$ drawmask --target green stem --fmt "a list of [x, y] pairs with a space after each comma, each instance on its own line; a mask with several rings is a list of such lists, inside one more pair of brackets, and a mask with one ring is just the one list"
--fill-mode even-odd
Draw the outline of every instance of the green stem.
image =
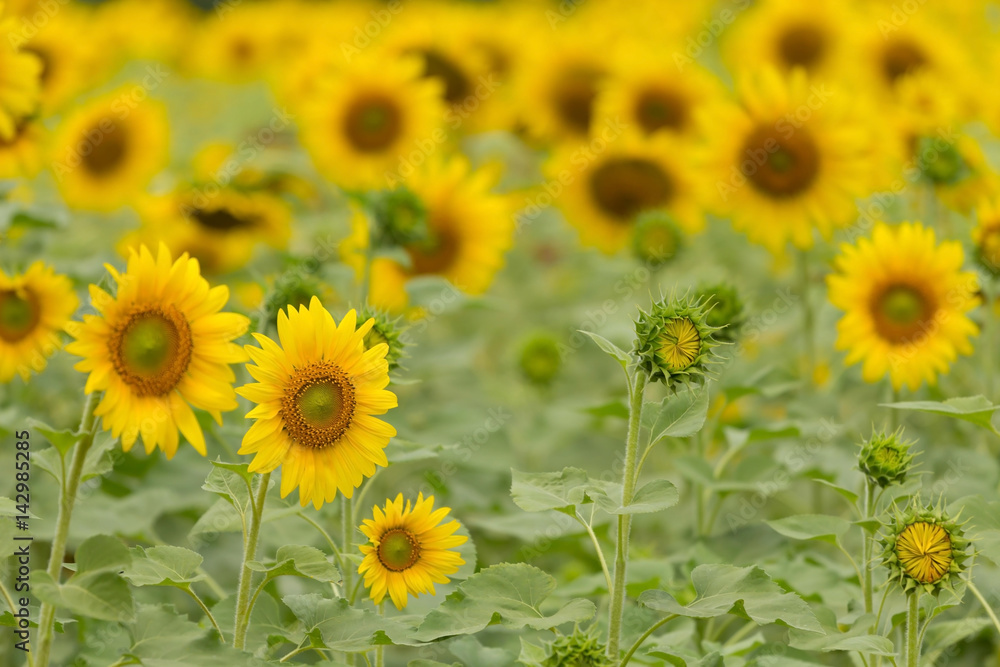
[[[385, 664], [384, 659], [384, 648], [382, 644], [379, 644], [376, 649], [376, 667], [384, 667]], [[385, 604], [384, 600], [378, 606], [378, 612], [380, 617], [385, 617]]]
[[[350, 592], [349, 601], [353, 603], [354, 595], [352, 589], [353, 572], [348, 559], [353, 550], [354, 525], [352, 520], [353, 516], [353, 506], [352, 499], [342, 494], [341, 512], [342, 516], [342, 537], [343, 541], [342, 552], [347, 567], [342, 570], [343, 587], [345, 594]], [[353, 653], [347, 653], [345, 659], [348, 665], [355, 665], [355, 657]]]
[[[625, 597], [628, 551], [631, 523], [631, 515], [622, 513], [618, 518], [618, 522], [614, 579], [612, 587], [607, 652], [607, 656], [614, 660], [618, 658]], [[638, 370], [630, 399], [630, 410], [623, 475], [623, 489], [622, 504], [627, 507], [632, 500], [636, 483], [636, 465], [640, 419], [643, 404], [644, 390], [648, 379], [644, 371]]]
[[[863, 534], [863, 564], [864, 578], [863, 585], [865, 613], [870, 614], [873, 610], [873, 577], [872, 568], [874, 537], [866, 528], [862, 528]], [[875, 510], [875, 504], [874, 500], [875, 486], [870, 479], [865, 477], [865, 493], [864, 516], [866, 520], [872, 519]]]
[[612, 591], [612, 581], [608, 566], [599, 541], [591, 525], [580, 516], [579, 512], [576, 512], [576, 518], [586, 530], [593, 544], [605, 578], [609, 593]]
[[225, 643], [224, 636], [219, 625], [207, 606], [195, 592], [189, 586], [181, 589], [189, 594], [206, 615], [219, 634], [221, 643]]
[[810, 297], [810, 279], [808, 257], [807, 251], [800, 251], [798, 255], [799, 283], [803, 293], [803, 320], [804, 356], [805, 364], [804, 375], [806, 390], [811, 390], [814, 380], [815, 358], [815, 346], [814, 342], [815, 336], [815, 318]]
[[908, 596], [908, 612], [906, 624], [907, 642], [906, 663], [907, 667], [918, 667], [919, 655], [918, 629], [919, 613], [919, 591], [913, 591]]
[[969, 589], [981, 604], [999, 633], [1000, 633], [1000, 620], [978, 588], [974, 584], [970, 579], [967, 583]]
[[629, 662], [631, 658], [641, 645], [658, 629], [670, 621], [679, 617], [675, 614], [671, 614], [653, 625], [636, 641], [623, 657], [618, 667], [625, 667]]
[[17, 614], [18, 610], [8, 590], [0, 580], [0, 593], [6, 601], [11, 611], [12, 615]]
[[885, 587], [878, 611], [875, 621], [874, 628], [875, 634], [881, 634], [880, 626], [881, 620], [885, 605], [891, 586], [887, 585]]
[[323, 536], [336, 559], [342, 573], [345, 569], [345, 563], [342, 555], [335, 542], [325, 529], [318, 523], [306, 514], [299, 514], [298, 516], [314, 527]]
[[244, 553], [239, 582], [237, 596], [235, 621], [234, 648], [241, 650], [245, 647], [246, 635], [252, 609], [250, 602], [250, 589], [253, 572], [247, 565], [250, 561], [255, 560], [259, 537], [259, 533], [264, 507], [264, 503], [270, 480], [270, 473], [265, 473], [260, 476], [257, 490], [254, 499], [251, 521], [244, 547]]
[[[72, 514], [87, 454], [93, 443], [96, 432], [96, 419], [94, 412], [99, 400], [98, 392], [88, 395], [83, 412], [79, 433], [81, 437], [74, 449], [69, 471], [64, 477], [63, 486], [61, 490], [56, 526], [51, 549], [47, 572], [54, 582], [58, 585], [63, 564]], [[40, 610], [38, 651], [35, 663], [38, 667], [48, 667], [54, 632], [55, 608], [52, 604], [43, 603]]]

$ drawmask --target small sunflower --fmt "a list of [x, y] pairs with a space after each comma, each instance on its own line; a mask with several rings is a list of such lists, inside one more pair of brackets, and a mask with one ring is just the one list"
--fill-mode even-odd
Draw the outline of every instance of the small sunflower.
[[65, 200], [72, 207], [102, 211], [113, 210], [139, 196], [151, 179], [167, 163], [168, 125], [165, 109], [161, 104], [147, 98], [137, 102], [134, 97], [135, 90], [125, 87], [81, 106], [65, 119], [55, 133], [52, 156], [55, 177]]
[[68, 278], [55, 272], [41, 261], [36, 261], [22, 274], [8, 276], [0, 269], [0, 383], [7, 383], [18, 373], [26, 382], [32, 371], [39, 372], [45, 367], [47, 358], [62, 346], [60, 334], [79, 305], [79, 301]]
[[358, 327], [355, 310], [350, 310], [338, 324], [315, 296], [308, 306], [290, 307], [278, 313], [277, 326], [280, 345], [261, 333], [252, 334], [261, 347], [245, 346], [254, 364], [246, 367], [257, 382], [240, 387], [236, 392], [258, 405], [246, 415], [255, 421], [245, 435], [239, 454], [256, 454], [250, 465], [250, 472], [269, 472], [282, 466], [281, 497], [285, 496], [298, 487], [302, 507], [311, 502], [318, 509], [335, 498], [338, 490], [347, 497], [380, 466], [389, 465], [384, 450], [396, 429], [375, 417], [398, 405], [394, 394], [384, 389], [389, 382], [386, 344], [378, 344], [367, 350], [363, 340], [374, 324], [373, 318]]
[[404, 505], [403, 494], [398, 494], [395, 500], [387, 500], [384, 508], [373, 507], [373, 519], [366, 519], [360, 529], [371, 542], [359, 547], [364, 556], [358, 571], [363, 577], [373, 603], [380, 604], [387, 593], [398, 610], [407, 606], [408, 595], [417, 596], [422, 593], [435, 594], [434, 583], [445, 584], [449, 582], [448, 575], [454, 574], [465, 563], [460, 554], [452, 549], [467, 542], [468, 537], [454, 534], [460, 526], [457, 520], [442, 523], [450, 512], [449, 508], [434, 509], [434, 496], [425, 498], [420, 493], [414, 505], [408, 500]]
[[635, 350], [640, 360], [640, 364], [652, 381], [662, 381], [672, 389], [676, 389], [679, 385], [703, 381], [708, 376], [713, 354], [711, 350], [718, 345], [714, 335], [718, 328], [707, 324], [707, 309], [704, 301], [683, 297], [662, 299], [654, 303], [648, 313], [641, 310], [635, 323], [636, 335]]
[[[37, 110], [39, 99], [42, 62], [35, 54], [14, 48], [9, 44], [4, 44], [0, 51], [0, 139], [8, 140], [13, 137], [19, 121]], [[8, 17], [0, 20], [0, 34], [9, 38], [21, 34], [13, 18]], [[3, 3], [0, 1], [0, 14], [3, 14]]]
[[922, 506], [916, 498], [904, 511], [897, 508], [881, 540], [883, 549], [882, 561], [890, 571], [890, 580], [896, 581], [907, 594], [923, 591], [935, 595], [942, 590], [954, 591], [954, 584], [967, 569], [965, 562], [970, 557], [968, 541], [962, 524], [951, 518], [940, 508]]
[[235, 376], [229, 365], [246, 360], [246, 354], [231, 341], [246, 332], [250, 320], [240, 314], [219, 312], [229, 298], [228, 286], [211, 287], [200, 273], [198, 262], [185, 254], [173, 261], [167, 248], [161, 245], [155, 258], [145, 245], [131, 251], [124, 274], [106, 264], [119, 289], [114, 297], [96, 285], [90, 286], [91, 300], [99, 314], [83, 316], [83, 323], [72, 322], [66, 329], [77, 340], [66, 347], [68, 352], [84, 358], [74, 368], [89, 375], [84, 392], [105, 392], [94, 413], [129, 452], [139, 435], [148, 454], [158, 446], [172, 459], [178, 448], [178, 430], [200, 454], [206, 455], [205, 437], [191, 407], [205, 410], [221, 425], [221, 413], [238, 407], [232, 386]]
[[955, 241], [936, 244], [934, 231], [917, 223], [904, 223], [894, 227], [879, 222], [870, 238], [861, 239], [856, 246], [844, 244], [835, 262], [837, 272], [828, 277], [829, 297], [832, 303], [846, 313], [838, 323], [837, 349], [848, 350], [847, 365], [863, 361], [862, 377], [872, 383], [888, 373], [896, 389], [904, 385], [914, 390], [924, 381], [934, 385], [938, 374], [945, 374], [958, 354], [971, 354], [970, 337], [977, 335], [978, 329], [966, 314], [978, 305], [975, 274], [961, 271], [963, 256], [961, 245]]

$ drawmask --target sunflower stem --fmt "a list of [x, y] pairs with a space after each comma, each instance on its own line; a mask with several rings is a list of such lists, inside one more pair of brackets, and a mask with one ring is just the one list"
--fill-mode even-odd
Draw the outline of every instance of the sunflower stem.
[[250, 601], [250, 590], [253, 573], [247, 564], [256, 558], [256, 554], [259, 538], [259, 533], [264, 507], [264, 503], [270, 480], [270, 473], [265, 473], [260, 476], [253, 504], [251, 521], [244, 547], [244, 555], [240, 573], [236, 607], [234, 643], [234, 648], [241, 650], [245, 648], [246, 635], [252, 608]]
[[[862, 527], [863, 535], [863, 565], [864, 579], [863, 586], [865, 613], [870, 614], [873, 610], [873, 570], [872, 565], [874, 541], [874, 535], [866, 528]], [[872, 519], [875, 511], [875, 485], [866, 475], [865, 485], [864, 519], [868, 520]]]
[[[618, 518], [616, 553], [613, 584], [611, 595], [607, 656], [614, 660], [618, 658], [625, 597], [627, 561], [631, 523], [631, 515], [622, 513]], [[622, 505], [627, 506], [631, 503], [636, 483], [638, 441], [640, 420], [647, 377], [646, 372], [641, 369], [637, 371], [630, 399], [630, 410], [623, 475], [623, 486]]]
[[[341, 495], [341, 517], [343, 546], [341, 550], [346, 567], [342, 570], [343, 589], [348, 600], [352, 604], [355, 597], [352, 587], [353, 573], [348, 559], [353, 550], [353, 537], [354, 529], [352, 521], [353, 515], [353, 503], [351, 498]], [[355, 665], [355, 655], [351, 653], [346, 653], [345, 660], [348, 665]]]
[[919, 623], [919, 590], [911, 592], [908, 596], [908, 610], [906, 626], [907, 636], [907, 640], [906, 663], [907, 667], [918, 667], [919, 655], [918, 629]]
[[815, 320], [810, 297], [810, 274], [807, 250], [798, 252], [799, 283], [803, 294], [803, 319], [804, 369], [803, 375], [806, 383], [806, 390], [811, 390], [814, 381], [815, 359], [815, 347], [814, 342]]
[[[376, 647], [376, 667], [384, 667], [385, 664], [384, 659], [384, 648], [381, 644]], [[385, 614], [385, 605], [384, 600], [377, 605], [379, 616], [384, 618]]]
[[[92, 392], [87, 398], [84, 408], [79, 431], [80, 437], [74, 448], [69, 471], [64, 477], [61, 492], [55, 532], [53, 539], [47, 570], [48, 574], [57, 585], [59, 583], [72, 514], [87, 454], [93, 443], [96, 433], [96, 417], [94, 413], [99, 401], [98, 392]], [[43, 603], [40, 608], [39, 625], [38, 651], [35, 663], [38, 667], [48, 667], [50, 654], [54, 633], [55, 607], [49, 603]]]
[[658, 629], [672, 620], [678, 618], [678, 614], [670, 614], [653, 625], [641, 636], [636, 641], [624, 656], [620, 662], [619, 667], [625, 667], [629, 662], [631, 658], [638, 649], [645, 641], [650, 636]]
[[999, 634], [1000, 632], [1000, 619], [990, 606], [989, 602], [985, 598], [971, 580], [967, 582], [968, 588], [982, 605], [985, 611], [993, 623]]

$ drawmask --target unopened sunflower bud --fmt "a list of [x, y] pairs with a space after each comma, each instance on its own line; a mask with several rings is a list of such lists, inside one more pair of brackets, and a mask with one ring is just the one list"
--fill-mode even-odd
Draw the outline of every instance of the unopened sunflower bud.
[[882, 488], [895, 484], [902, 484], [913, 467], [914, 455], [909, 452], [914, 442], [903, 440], [901, 428], [892, 433], [879, 432], [872, 435], [869, 440], [862, 443], [859, 455], [859, 468], [873, 483], [877, 484]]
[[604, 647], [597, 639], [582, 631], [577, 631], [573, 635], [559, 637], [547, 646], [548, 657], [540, 664], [544, 667], [611, 667], [617, 663], [606, 656]]
[[405, 329], [405, 325], [401, 325], [401, 318], [390, 316], [381, 310], [367, 306], [360, 310], [357, 321], [359, 327], [370, 319], [375, 319], [373, 326], [365, 336], [363, 342], [366, 350], [382, 343], [386, 344], [388, 348], [385, 358], [388, 363], [388, 370], [391, 372], [400, 366], [400, 361], [405, 355], [405, 344], [402, 339], [402, 334]]
[[538, 334], [527, 341], [522, 348], [520, 356], [520, 368], [524, 376], [533, 383], [539, 385], [548, 385], [559, 372], [561, 365], [561, 357], [557, 340], [548, 334]]
[[922, 590], [937, 596], [942, 589], [954, 592], [954, 586], [966, 569], [965, 563], [971, 555], [970, 544], [966, 538], [963, 526], [950, 517], [939, 507], [923, 506], [917, 498], [903, 510], [896, 508], [881, 540], [883, 564], [890, 570], [889, 580], [899, 584], [904, 593], [911, 594]]
[[378, 192], [371, 195], [370, 202], [375, 221], [378, 227], [380, 243], [398, 246], [427, 244], [433, 241], [427, 218], [427, 209], [424, 202], [414, 193], [404, 186], [395, 189]]
[[634, 255], [640, 260], [650, 264], [661, 265], [673, 260], [683, 246], [683, 235], [679, 227], [667, 213], [659, 211], [647, 211], [638, 216], [634, 227], [632, 247]]
[[709, 325], [718, 329], [714, 336], [717, 340], [724, 342], [734, 342], [744, 321], [744, 305], [737, 290], [731, 285], [727, 283], [701, 285], [695, 292], [696, 297], [704, 301], [707, 311], [706, 321]]
[[654, 303], [648, 313], [641, 311], [636, 322], [636, 337], [635, 349], [642, 367], [648, 374], [651, 381], [662, 381], [675, 391], [681, 384], [700, 383], [709, 375], [709, 366], [714, 355], [711, 350], [719, 344], [712, 335], [719, 329], [708, 324], [706, 308], [703, 301], [683, 297], [664, 299]]

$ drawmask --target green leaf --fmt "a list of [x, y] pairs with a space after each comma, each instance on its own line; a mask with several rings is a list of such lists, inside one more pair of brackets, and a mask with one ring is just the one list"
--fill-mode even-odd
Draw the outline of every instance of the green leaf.
[[885, 404], [879, 406], [902, 410], [912, 410], [947, 416], [969, 422], [985, 428], [995, 433], [997, 432], [992, 423], [992, 415], [1000, 406], [992, 404], [987, 398], [981, 395], [953, 398], [942, 402], [928, 401], [901, 402]]
[[132, 644], [126, 655], [139, 660], [141, 665], [148, 667], [262, 667], [270, 664], [220, 642], [214, 630], [200, 627], [170, 605], [139, 605], [136, 622], [131, 629]]
[[799, 596], [785, 591], [762, 570], [754, 566], [743, 568], [722, 564], [709, 564], [697, 566], [691, 574], [697, 596], [693, 602], [686, 606], [680, 604], [674, 597], [662, 590], [649, 590], [639, 595], [639, 603], [653, 610], [695, 618], [709, 618], [731, 614], [762, 624], [775, 623], [819, 633], [824, 632], [811, 609]]
[[641, 424], [650, 434], [649, 442], [654, 443], [664, 437], [688, 437], [700, 431], [706, 420], [709, 404], [709, 392], [703, 389], [685, 391], [667, 396], [659, 403], [648, 403], [644, 405]]
[[609, 341], [596, 333], [580, 330], [580, 332], [588, 336], [599, 346], [601, 350], [617, 360], [624, 370], [633, 360], [632, 356]]
[[249, 463], [234, 463], [224, 462], [217, 459], [210, 463], [217, 468], [235, 473], [246, 482], [248, 490], [252, 489], [253, 479], [258, 474], [248, 471]]
[[858, 494], [850, 490], [840, 486], [823, 478], [816, 477], [811, 479], [812, 481], [828, 487], [832, 489], [846, 499], [852, 504], [856, 505], [859, 498]]
[[428, 445], [409, 441], [394, 437], [390, 441], [385, 450], [386, 456], [391, 463], [398, 463], [429, 460], [439, 458], [441, 449], [441, 445]]
[[255, 571], [267, 573], [267, 578], [271, 579], [279, 576], [288, 575], [300, 576], [323, 582], [337, 582], [341, 581], [341, 575], [336, 565], [332, 563], [322, 551], [311, 546], [297, 545], [287, 545], [280, 547], [277, 551], [275, 562], [269, 565], [256, 561], [247, 562], [247, 567]]
[[145, 548], [140, 546], [132, 549], [132, 563], [125, 571], [123, 576], [135, 586], [153, 586], [164, 585], [185, 588], [192, 582], [200, 580], [201, 576], [194, 576], [203, 559], [199, 553], [182, 547], [170, 546], [160, 546]]
[[369, 611], [351, 607], [346, 599], [329, 599], [316, 594], [284, 596], [282, 600], [302, 623], [307, 634], [317, 632], [322, 638], [323, 645], [333, 650], [349, 652], [358, 652], [367, 650], [375, 644], [376, 633], [393, 628], [396, 624]]
[[0, 496], [0, 517], [28, 516], [30, 518], [37, 519], [38, 517], [29, 511], [26, 515], [23, 513], [17, 510], [17, 503], [11, 499], [6, 497]]
[[130, 622], [134, 617], [133, 598], [128, 584], [119, 575], [109, 572], [91, 572], [75, 576], [62, 585], [57, 584], [45, 571], [40, 570], [32, 573], [31, 584], [32, 591], [41, 600], [83, 616], [117, 622]]
[[802, 650], [823, 652], [842, 651], [856, 651], [875, 655], [890, 656], [895, 655], [895, 648], [891, 640], [876, 634], [870, 634], [876, 617], [871, 613], [859, 617], [848, 631], [843, 632], [839, 629], [835, 615], [827, 610], [822, 610], [820, 616], [825, 634], [820, 635], [795, 629], [789, 630], [789, 646]]
[[57, 229], [61, 225], [56, 221], [40, 217], [36, 214], [23, 211], [19, 211], [12, 216], [8, 222], [8, 226], [13, 229], [19, 227], [46, 229]]
[[217, 494], [231, 504], [241, 515], [245, 515], [249, 510], [251, 502], [251, 488], [250, 481], [243, 475], [236, 471], [230, 469], [225, 466], [233, 464], [221, 464], [212, 461], [213, 467], [201, 488]]
[[538, 568], [523, 563], [513, 564], [504, 563], [487, 568], [469, 578], [436, 609], [431, 611], [420, 625], [415, 635], [418, 640], [429, 641], [452, 635], [474, 634], [491, 625], [499, 624], [516, 629], [527, 627], [534, 630], [548, 630], [567, 623], [581, 623], [595, 616], [596, 608], [590, 600], [574, 599], [552, 613], [542, 613], [541, 606], [554, 590], [556, 585], [555, 579]]
[[851, 528], [851, 522], [841, 518], [825, 515], [803, 514], [765, 522], [775, 531], [789, 538], [799, 540], [819, 540], [834, 543]]
[[77, 576], [89, 572], [97, 572], [107, 570], [118, 571], [128, 566], [131, 561], [131, 555], [128, 548], [117, 538], [106, 535], [96, 535], [89, 538], [79, 545], [75, 554]]
[[534, 512], [553, 510], [565, 511], [572, 515], [575, 506], [583, 503], [591, 483], [585, 471], [578, 468], [568, 467], [557, 473], [528, 473], [512, 470], [511, 495], [515, 504], [525, 511]]
[[32, 418], [28, 418], [25, 423], [31, 430], [40, 432], [58, 451], [63, 458], [66, 454], [80, 438], [79, 435], [68, 429], [58, 430], [43, 422]]
[[657, 512], [670, 508], [679, 503], [679, 493], [676, 487], [669, 481], [660, 479], [651, 481], [639, 489], [634, 495], [631, 503], [626, 506], [622, 506], [622, 485], [615, 483], [608, 483], [602, 484], [602, 489], [592, 489], [588, 492], [600, 508], [611, 514], [619, 515], [624, 514], [641, 514]]

